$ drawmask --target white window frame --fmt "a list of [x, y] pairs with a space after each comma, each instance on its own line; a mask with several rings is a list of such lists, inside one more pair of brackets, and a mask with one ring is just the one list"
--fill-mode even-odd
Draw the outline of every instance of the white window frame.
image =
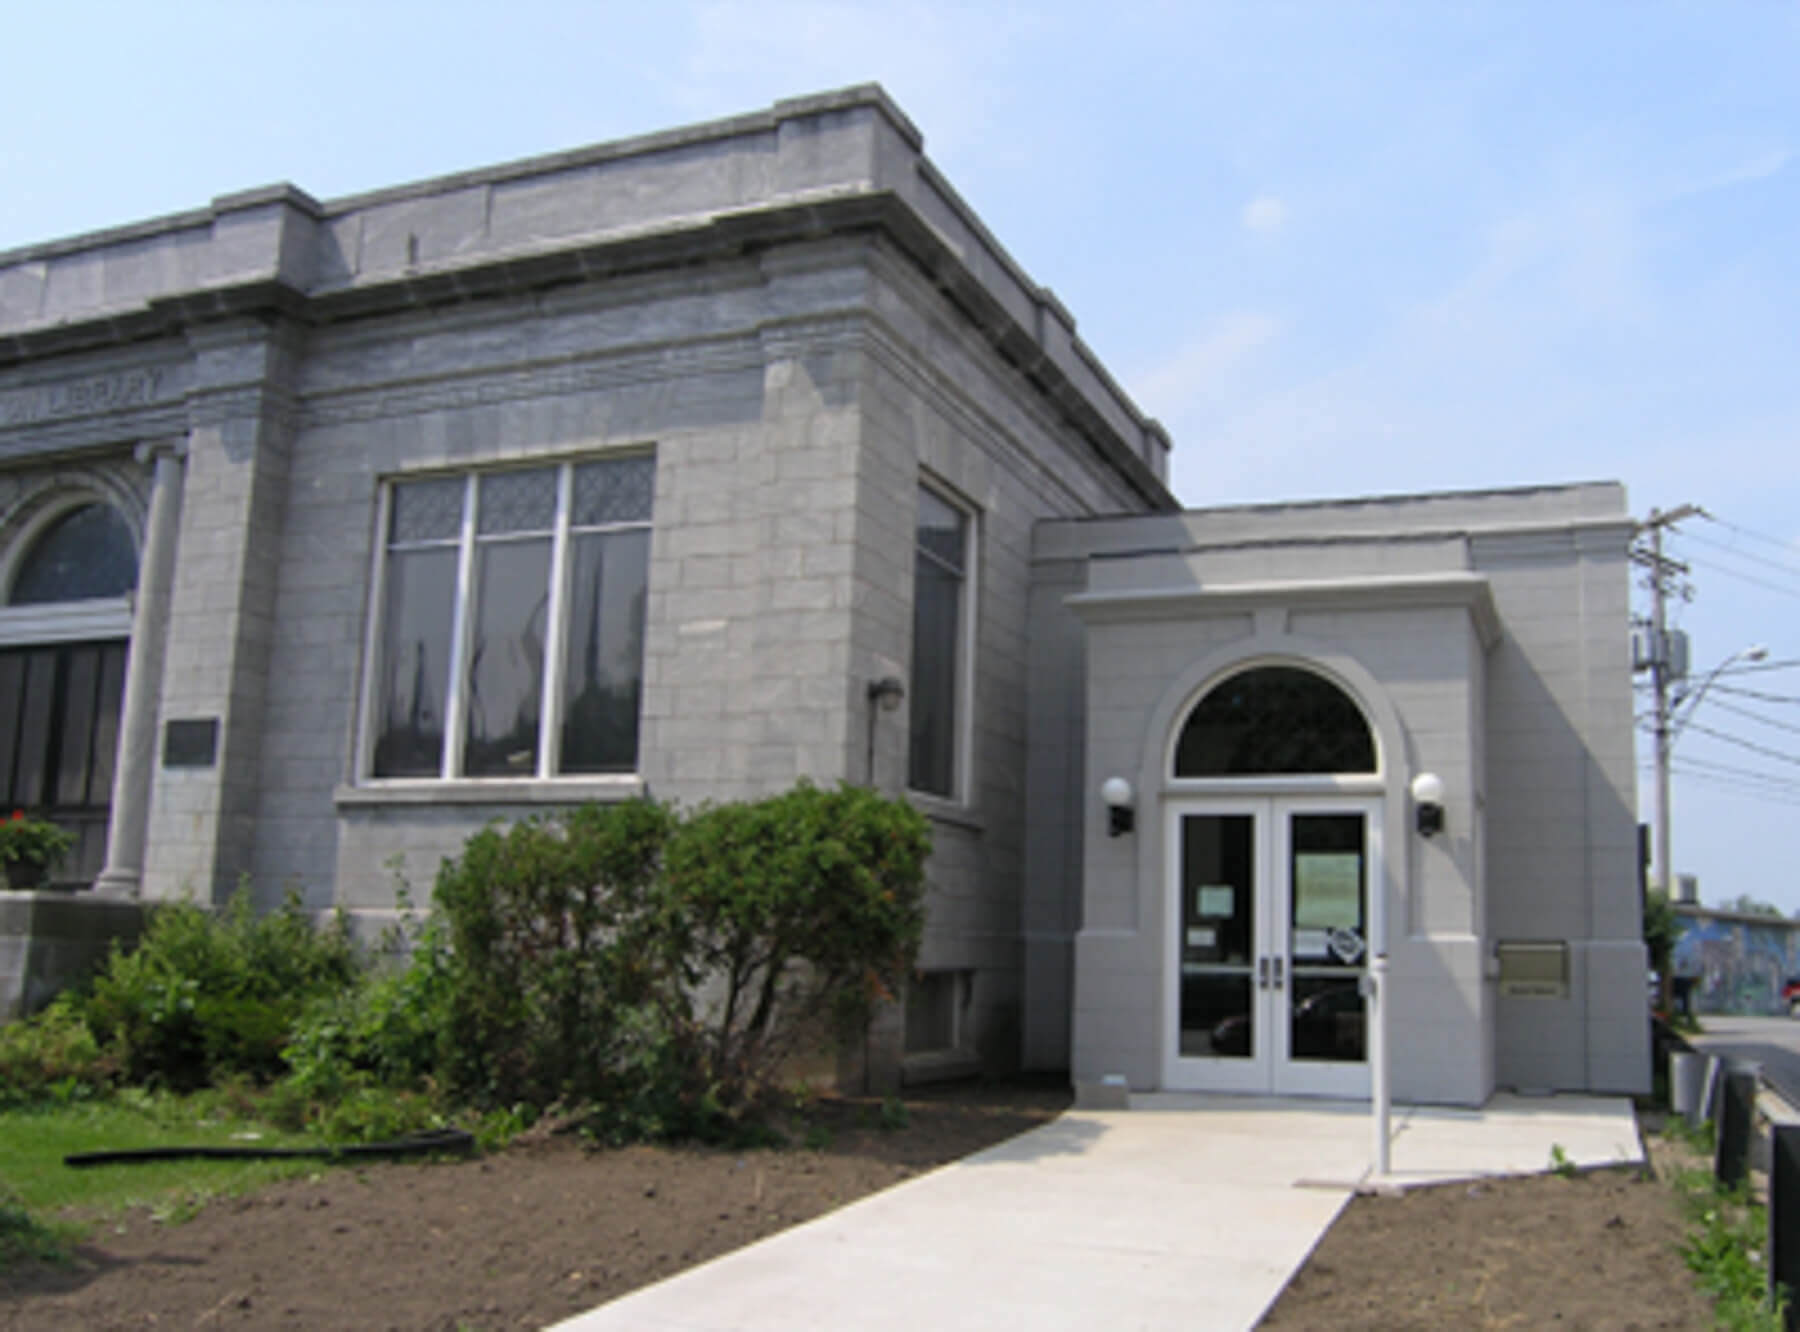
[[[981, 513], [977, 506], [930, 473], [920, 473], [917, 488], [961, 513], [965, 519], [962, 593], [958, 607], [951, 781], [949, 793], [930, 791], [914, 786], [911, 768], [911, 726], [909, 713], [907, 761], [907, 788], [910, 794], [924, 801], [966, 810], [973, 804], [974, 770], [975, 637], [978, 624]], [[918, 513], [915, 506], [911, 545], [915, 565], [919, 554]], [[910, 644], [912, 669], [916, 676], [917, 642]], [[916, 587], [911, 630], [916, 634]]]
[[[645, 450], [566, 458], [516, 460], [503, 465], [398, 474], [383, 478], [379, 486], [360, 683], [355, 754], [355, 784], [370, 789], [517, 787], [524, 783], [552, 782], [567, 786], [638, 785], [642, 768], [642, 715], [633, 771], [560, 773], [568, 596], [575, 468], [586, 463], [654, 457]], [[465, 692], [471, 646], [470, 610], [477, 549], [477, 501], [480, 478], [507, 472], [548, 469], [557, 470], [557, 497], [551, 538], [549, 594], [543, 674], [541, 678], [537, 765], [530, 774], [470, 776], [463, 773]], [[408, 482], [459, 477], [465, 486], [457, 553], [457, 576], [451, 614], [451, 649], [446, 682], [444, 741], [438, 776], [376, 776], [373, 768], [380, 702], [377, 693], [387, 589], [386, 579], [395, 488]], [[654, 530], [654, 505], [649, 519], [580, 527], [579, 533]]]

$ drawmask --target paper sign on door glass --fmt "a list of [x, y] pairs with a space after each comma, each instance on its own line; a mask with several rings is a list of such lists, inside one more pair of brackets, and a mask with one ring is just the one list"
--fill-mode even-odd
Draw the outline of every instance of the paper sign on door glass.
[[1327, 853], [1297, 853], [1294, 858], [1294, 926], [1298, 929], [1356, 929], [1361, 923], [1362, 856], [1358, 853], [1331, 852]]
[[1196, 914], [1203, 917], [1229, 917], [1235, 915], [1235, 891], [1232, 885], [1200, 885], [1197, 893]]

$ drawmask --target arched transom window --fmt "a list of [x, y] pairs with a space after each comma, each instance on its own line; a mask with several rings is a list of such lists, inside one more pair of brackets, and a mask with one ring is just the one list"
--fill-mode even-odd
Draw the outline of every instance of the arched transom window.
[[1260, 666], [1235, 674], [1209, 691], [1192, 709], [1181, 731], [1174, 756], [1173, 775], [1178, 778], [1267, 776], [1309, 774], [1373, 774], [1377, 763], [1373, 735], [1359, 707], [1341, 688], [1311, 671], [1287, 666]]
[[23, 559], [8, 599], [11, 605], [35, 605], [124, 596], [135, 587], [138, 573], [136, 545], [128, 525], [114, 509], [104, 503], [90, 503], [74, 509], [53, 522], [38, 538]]

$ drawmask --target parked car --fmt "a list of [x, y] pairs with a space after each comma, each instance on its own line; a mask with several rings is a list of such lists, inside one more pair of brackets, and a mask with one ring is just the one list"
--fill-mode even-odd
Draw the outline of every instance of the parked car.
[[1785, 981], [1782, 988], [1782, 999], [1787, 1008], [1789, 1015], [1795, 1017], [1800, 1017], [1800, 976], [1788, 976]]

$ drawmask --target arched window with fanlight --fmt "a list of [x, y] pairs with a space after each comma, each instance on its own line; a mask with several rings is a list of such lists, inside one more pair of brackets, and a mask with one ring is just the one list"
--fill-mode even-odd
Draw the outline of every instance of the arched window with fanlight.
[[60, 513], [34, 535], [14, 568], [6, 591], [0, 646], [0, 814], [20, 810], [50, 819], [76, 836], [76, 848], [52, 874], [53, 882], [89, 883], [103, 866], [128, 646], [130, 594], [138, 581], [137, 545], [130, 527], [111, 505], [89, 501]]
[[1290, 666], [1271, 665], [1254, 667], [1232, 675], [1209, 690], [1190, 711], [1177, 740], [1172, 769], [1174, 778], [1212, 778], [1374, 774], [1377, 762], [1376, 745], [1368, 723], [1357, 703], [1332, 681], [1312, 671]]

